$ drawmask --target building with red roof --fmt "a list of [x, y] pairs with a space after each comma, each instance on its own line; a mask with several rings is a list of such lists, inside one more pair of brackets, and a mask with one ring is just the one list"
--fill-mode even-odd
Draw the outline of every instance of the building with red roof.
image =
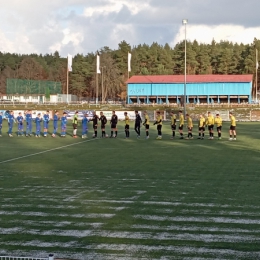
[[[186, 103], [230, 103], [251, 102], [252, 96], [252, 85], [253, 75], [187, 75], [186, 82]], [[184, 91], [184, 75], [137, 75], [131, 77], [127, 82], [128, 103], [180, 103], [183, 101]]]

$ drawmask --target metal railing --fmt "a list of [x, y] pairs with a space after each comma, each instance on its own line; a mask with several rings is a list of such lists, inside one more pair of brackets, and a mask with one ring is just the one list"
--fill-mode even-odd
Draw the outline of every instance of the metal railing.
[[48, 255], [50, 256], [46, 258], [45, 256], [45, 258], [39, 257], [25, 257], [9, 256], [0, 256], [0, 260], [54, 260], [54, 259], [53, 255]]

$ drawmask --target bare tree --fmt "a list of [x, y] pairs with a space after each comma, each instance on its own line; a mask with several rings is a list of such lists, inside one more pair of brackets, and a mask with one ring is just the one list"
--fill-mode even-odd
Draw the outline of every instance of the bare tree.
[[[103, 67], [102, 71], [103, 73], [103, 91], [102, 102], [103, 102], [108, 98], [112, 98], [112, 99], [116, 98], [120, 94], [122, 79], [122, 77], [119, 70], [115, 60], [111, 57], [111, 53], [107, 52], [103, 52], [102, 54], [101, 52], [101, 67]], [[94, 77], [91, 83], [91, 89], [95, 94], [96, 84], [96, 77]], [[101, 88], [102, 86], [102, 75], [100, 75], [98, 80], [99, 86], [100, 91], [99, 92], [101, 97], [102, 90]]]

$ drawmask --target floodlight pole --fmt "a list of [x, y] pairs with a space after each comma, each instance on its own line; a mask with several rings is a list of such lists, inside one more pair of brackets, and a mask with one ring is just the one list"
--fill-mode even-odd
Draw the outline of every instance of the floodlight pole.
[[255, 97], [256, 102], [257, 100], [257, 94], [258, 80], [258, 51], [256, 48], [256, 76], [255, 83], [256, 81], [255, 85], [256, 83]]
[[185, 63], [184, 66], [184, 118], [186, 115], [186, 90], [187, 74], [186, 76], [187, 72], [186, 70], [187, 64], [186, 66], [187, 60], [187, 48], [186, 44], [187, 45], [186, 41], [187, 43], [186, 38], [186, 26], [188, 22], [188, 20], [187, 19], [183, 19], [182, 22], [185, 27], [185, 60], [184, 63]]

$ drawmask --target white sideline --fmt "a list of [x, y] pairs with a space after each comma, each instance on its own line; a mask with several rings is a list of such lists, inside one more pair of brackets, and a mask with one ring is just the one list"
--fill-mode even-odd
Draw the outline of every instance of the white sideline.
[[[45, 153], [50, 152], [52, 151], [61, 149], [67, 147], [75, 145], [80, 144], [87, 142], [97, 140], [101, 138], [94, 138], [92, 139], [91, 139], [83, 141], [80, 142], [67, 145], [56, 148], [51, 149], [36, 153], [23, 156], [7, 160], [3, 161], [0, 161], [0, 164], [2, 164], [13, 161], [29, 157]], [[121, 134], [120, 132], [119, 134]]]
[[99, 139], [100, 138], [94, 138], [96, 139], [91, 139], [75, 143], [59, 147], [51, 149], [50, 149], [43, 151], [27, 155], [11, 159], [3, 161], [0, 161], [0, 164], [2, 164], [13, 161], [25, 158], [30, 157], [41, 154], [57, 150], [72, 146], [80, 144], [87, 142], [92, 141]]

